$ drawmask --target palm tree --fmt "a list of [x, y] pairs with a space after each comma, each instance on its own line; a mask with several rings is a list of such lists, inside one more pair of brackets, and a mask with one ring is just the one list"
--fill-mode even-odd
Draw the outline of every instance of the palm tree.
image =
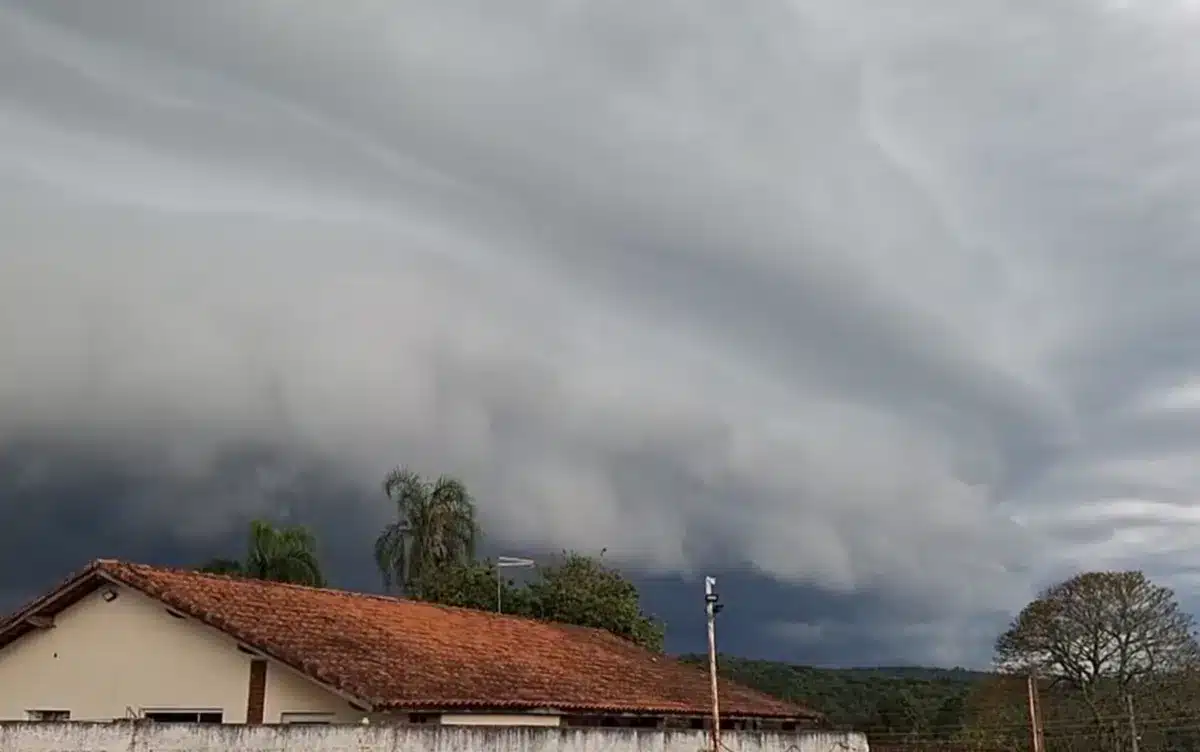
[[244, 574], [252, 578], [294, 583], [320, 587], [325, 584], [316, 555], [316, 541], [312, 533], [300, 525], [275, 529], [269, 523], [259, 520], [251, 522], [250, 545], [244, 565]]
[[406, 468], [396, 468], [383, 481], [383, 491], [397, 507], [397, 520], [383, 529], [375, 544], [375, 557], [386, 590], [396, 585], [406, 591], [425, 575], [446, 566], [467, 564], [473, 560], [480, 532], [475, 516], [476, 510], [474, 500], [460, 480], [443, 475], [433, 482], [425, 481], [416, 473]]
[[262, 520], [256, 520], [251, 523], [247, 555], [244, 561], [214, 559], [201, 569], [206, 572], [320, 587], [325, 583], [316, 554], [316, 543], [314, 535], [304, 527], [296, 526], [277, 528]]

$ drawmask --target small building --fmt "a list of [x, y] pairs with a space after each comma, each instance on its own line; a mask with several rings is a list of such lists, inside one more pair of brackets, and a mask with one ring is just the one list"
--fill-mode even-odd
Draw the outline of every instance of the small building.
[[[389, 597], [237, 578], [100, 559], [0, 624], [0, 720], [105, 721], [128, 719], [206, 723], [374, 723], [705, 728], [712, 710], [707, 672], [645, 649], [604, 631]], [[820, 725], [820, 714], [724, 680], [720, 684], [722, 724], [728, 728], [792, 730]]]

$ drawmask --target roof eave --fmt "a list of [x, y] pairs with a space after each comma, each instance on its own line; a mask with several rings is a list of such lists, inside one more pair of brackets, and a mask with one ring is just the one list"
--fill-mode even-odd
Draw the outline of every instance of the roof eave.
[[0, 624], [0, 651], [34, 629], [29, 620], [59, 606], [67, 608], [105, 583], [134, 590], [145, 596], [181, 613], [187, 617], [229, 636], [256, 652], [296, 673], [365, 712], [378, 712], [379, 702], [361, 698], [317, 677], [302, 667], [293, 665], [252, 640], [233, 633], [192, 610], [182, 603], [171, 602], [143, 588], [135, 581], [124, 579], [105, 568], [106, 560], [96, 560], [61, 583], [56, 588], [32, 601]]
[[278, 664], [336, 696], [344, 700], [357, 709], [367, 713], [378, 712], [379, 701], [365, 699], [344, 690], [325, 679], [317, 676], [302, 665], [296, 665], [246, 635], [239, 634], [221, 625], [204, 614], [197, 612], [185, 603], [167, 599], [156, 593], [146, 590], [133, 580], [128, 580], [100, 567], [97, 573], [103, 580], [138, 591], [139, 593], [181, 613], [188, 618], [196, 621], [209, 628], [217, 630], [265, 658]]
[[[97, 588], [105, 579], [99, 561], [90, 564], [58, 585], [54, 589], [32, 601], [18, 611], [8, 617], [0, 626], [0, 648], [1, 650], [34, 628], [29, 621], [58, 606], [68, 607]], [[52, 614], [59, 612], [53, 609]]]

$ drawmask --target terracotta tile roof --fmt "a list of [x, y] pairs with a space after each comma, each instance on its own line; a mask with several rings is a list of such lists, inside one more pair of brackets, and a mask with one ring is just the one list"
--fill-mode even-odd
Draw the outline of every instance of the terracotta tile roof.
[[[0, 647], [12, 640], [23, 620], [39, 613], [55, 613], [108, 579], [140, 591], [185, 614], [221, 630], [250, 647], [303, 672], [315, 680], [376, 710], [497, 709], [557, 708], [563, 711], [706, 715], [710, 712], [710, 688], [706, 671], [643, 649], [604, 631], [395, 598], [242, 579], [100, 559], [50, 594], [34, 602], [0, 627]], [[725, 680], [721, 682], [722, 715], [817, 720], [820, 714]]]

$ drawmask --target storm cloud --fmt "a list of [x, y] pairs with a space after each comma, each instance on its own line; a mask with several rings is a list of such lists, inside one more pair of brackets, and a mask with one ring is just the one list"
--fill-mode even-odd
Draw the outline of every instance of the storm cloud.
[[389, 516], [377, 483], [393, 464], [461, 475], [478, 496], [491, 547], [511, 552], [601, 548], [643, 579], [672, 622], [686, 617], [698, 573], [729, 573], [733, 646], [806, 660], [981, 662], [1003, 617], [1051, 578], [1086, 567], [1139, 566], [1182, 590], [1196, 582], [1200, 429], [1200, 226], [1200, 14], [1188, 3], [801, 0], [567, 3], [547, 0], [287, 3], [3, 0], [0, 14], [0, 514], [0, 593], [20, 594], [99, 554], [181, 561], [235, 548], [252, 515], [314, 523], [342, 584], [368, 587], [370, 536]]

